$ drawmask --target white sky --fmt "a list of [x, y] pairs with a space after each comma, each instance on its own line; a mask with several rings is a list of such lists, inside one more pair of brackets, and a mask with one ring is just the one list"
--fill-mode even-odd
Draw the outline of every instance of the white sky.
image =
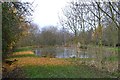
[[[22, 0], [20, 1], [27, 2], [33, 2], [34, 1], [33, 7], [35, 7], [33, 14], [33, 22], [40, 26], [40, 28], [44, 27], [45, 26], [51, 25], [55, 26], [59, 25], [56, 23], [59, 23], [58, 14], [59, 12], [60, 14], [61, 9], [65, 7], [67, 3], [68, 2], [72, 0]], [[82, 2], [92, 1], [94, 0], [79, 0]]]
[[33, 15], [33, 19], [34, 23], [38, 24], [41, 28], [42, 27], [49, 25], [53, 25], [56, 26], [59, 21], [58, 16], [59, 10], [60, 12], [62, 7], [63, 8], [66, 4], [68, 1], [71, 1], [69, 0], [35, 0], [36, 1], [33, 0], [24, 0], [27, 2], [28, 1], [29, 2], [33, 2], [34, 1], [34, 4], [33, 5], [35, 8]]

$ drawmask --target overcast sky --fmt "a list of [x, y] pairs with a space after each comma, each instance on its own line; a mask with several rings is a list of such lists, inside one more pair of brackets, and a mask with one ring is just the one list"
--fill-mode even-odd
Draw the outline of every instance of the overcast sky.
[[42, 27], [49, 25], [53, 25], [56, 26], [59, 21], [58, 17], [58, 13], [61, 11], [61, 7], [62, 8], [66, 5], [68, 1], [69, 1], [71, 0], [26, 0], [24, 1], [33, 2], [34, 1], [34, 4], [33, 5], [35, 8], [33, 15], [33, 19], [34, 23], [38, 24], [41, 28]]

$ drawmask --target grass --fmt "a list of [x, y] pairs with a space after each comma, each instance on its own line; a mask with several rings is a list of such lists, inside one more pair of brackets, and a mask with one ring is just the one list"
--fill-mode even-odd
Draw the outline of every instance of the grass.
[[39, 57], [33, 54], [25, 54], [23, 55], [17, 55], [9, 57], [10, 58], [16, 58], [29, 57]]
[[[24, 50], [13, 52], [12, 54], [8, 55], [9, 57], [7, 58], [16, 58], [29, 57], [37, 57], [39, 56], [35, 55], [33, 51], [28, 50], [24, 49]], [[25, 50], [26, 50], [26, 51], [25, 52]]]
[[15, 52], [17, 52], [26, 51], [33, 50], [33, 47], [29, 46], [31, 47], [27, 46], [29, 47], [22, 47], [15, 49], [14, 53]]
[[99, 71], [96, 70], [87, 66], [83, 65], [76, 65], [66, 66], [62, 65], [64, 66], [60, 65], [62, 66], [58, 65], [54, 66], [46, 65], [48, 66], [29, 66], [23, 67], [24, 70], [28, 78], [107, 78], [114, 77], [109, 74], [105, 72]]
[[[19, 61], [15, 63], [17, 64], [17, 65], [22, 68], [26, 76], [26, 77], [31, 78], [110, 78], [115, 76], [113, 75], [117, 76], [119, 74], [115, 73], [111, 74], [104, 71], [100, 71], [95, 68], [89, 67], [85, 65], [79, 64], [73, 64], [76, 63], [78, 61], [87, 60], [85, 61], [89, 60], [88, 61], [92, 60], [92, 58], [87, 58], [83, 59], [79, 58], [62, 58], [64, 59], [58, 58], [41, 58], [37, 56], [31, 51], [30, 50], [34, 49], [31, 47], [22, 47], [24, 48], [19, 48], [12, 54], [14, 55], [9, 57], [12, 59], [16, 58]], [[112, 57], [108, 57], [107, 60], [110, 60], [114, 61], [118, 60], [118, 57], [116, 56], [110, 56]], [[15, 65], [14, 63], [13, 65]]]
[[[101, 47], [105, 48], [109, 50], [116, 51], [120, 51], [120, 47], [111, 47], [107, 46], [103, 46]], [[92, 48], [94, 47], [98, 48], [100, 46], [96, 45], [87, 45]]]
[[109, 61], [118, 61], [119, 57], [118, 59], [118, 56], [109, 56], [111, 57], [107, 57], [106, 60]]
[[92, 58], [64, 58], [62, 59], [73, 61], [73, 60], [77, 61], [84, 60], [89, 60], [87, 61], [92, 60], [94, 59]]
[[107, 49], [114, 51], [120, 51], [120, 48], [116, 47], [108, 47]]

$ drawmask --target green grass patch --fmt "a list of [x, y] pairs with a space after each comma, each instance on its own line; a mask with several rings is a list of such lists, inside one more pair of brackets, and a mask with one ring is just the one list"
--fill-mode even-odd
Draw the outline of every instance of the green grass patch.
[[73, 62], [80, 61], [90, 61], [94, 59], [95, 58], [58, 58], [61, 59]]
[[9, 58], [15, 58], [28, 57], [40, 57], [35, 55], [35, 54], [25, 54], [21, 55], [16, 55], [8, 57]]
[[109, 50], [116, 51], [120, 51], [120, 48], [116, 47], [108, 47]]
[[17, 52], [26, 51], [33, 50], [33, 47], [22, 47], [15, 49], [15, 51], [13, 52]]
[[106, 60], [109, 61], [118, 61], [118, 56], [109, 56], [111, 57], [107, 57]]
[[[114, 47], [102, 46], [103, 48], [114, 51], [120, 51], [120, 47]], [[88, 47], [92, 48], [96, 48], [94, 47], [99, 48], [99, 46], [97, 45], [88, 45]]]
[[84, 65], [75, 65], [63, 66], [65, 65], [61, 66], [63, 65], [59, 66], [58, 65], [56, 66], [51, 66], [53, 65], [49, 66], [51, 65], [48, 65], [44, 66], [29, 66], [23, 67], [24, 70], [26, 75], [27, 75], [28, 78], [106, 78], [104, 77], [109, 78], [114, 76], [111, 76], [111, 74], [105, 72], [99, 71]]

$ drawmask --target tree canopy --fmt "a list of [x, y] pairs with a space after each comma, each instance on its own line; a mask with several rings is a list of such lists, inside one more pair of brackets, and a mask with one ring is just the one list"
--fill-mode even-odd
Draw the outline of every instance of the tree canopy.
[[27, 16], [31, 16], [32, 15], [31, 12], [33, 11], [31, 5], [30, 7], [30, 3], [14, 2], [4, 2], [2, 5], [2, 43], [3, 43], [2, 47], [3, 53], [10, 53], [14, 48], [17, 42], [18, 41], [19, 41], [21, 37], [26, 35], [28, 32], [29, 27], [29, 23], [27, 23], [31, 21], [27, 21]]

